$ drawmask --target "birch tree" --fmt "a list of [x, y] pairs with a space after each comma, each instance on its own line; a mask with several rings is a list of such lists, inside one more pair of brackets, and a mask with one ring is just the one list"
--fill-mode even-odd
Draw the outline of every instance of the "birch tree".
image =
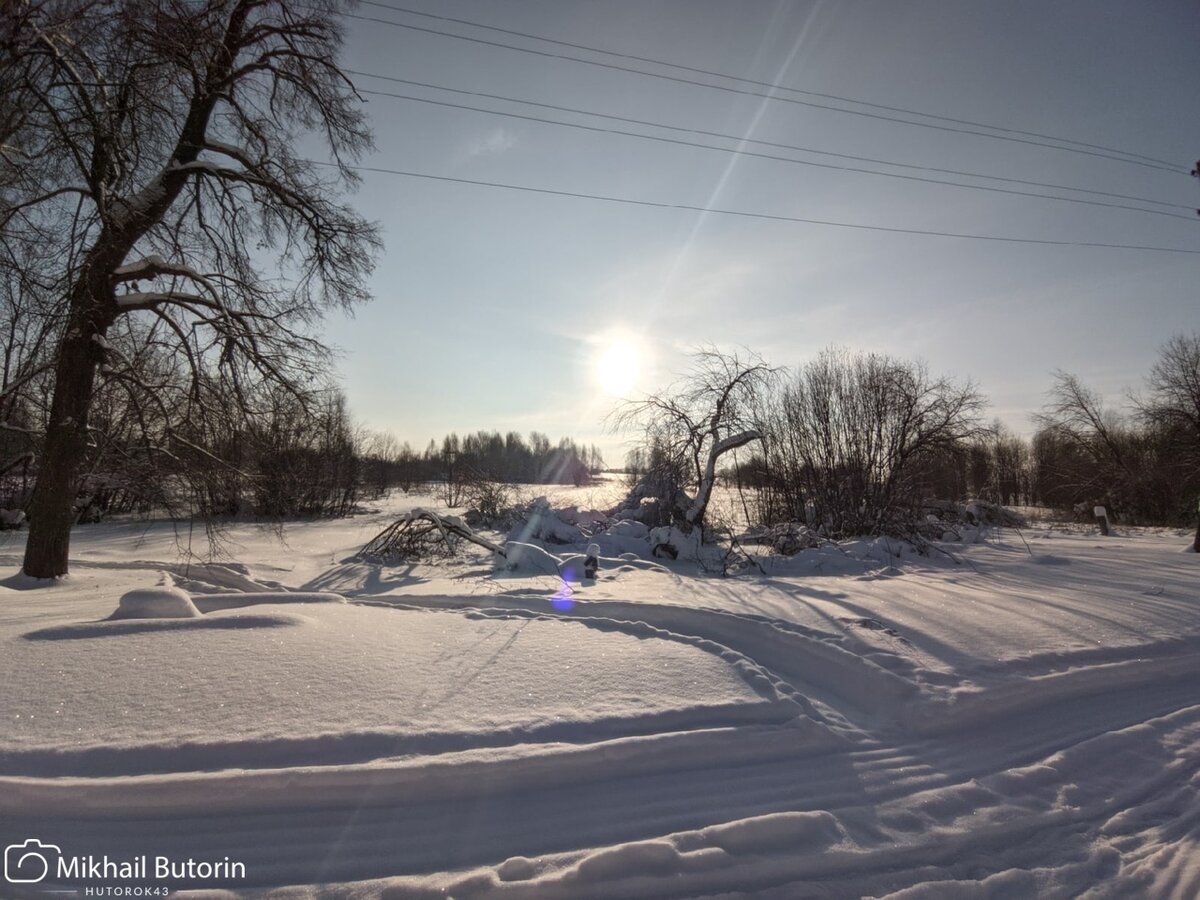
[[[0, 107], [4, 153], [0, 233], [4, 247], [20, 238], [53, 246], [56, 269], [45, 274], [55, 331], [51, 361], [53, 390], [32, 504], [24, 570], [37, 578], [66, 573], [76, 480], [90, 443], [89, 413], [100, 384], [116, 384], [136, 404], [155, 404], [160, 426], [146, 438], [148, 451], [169, 457], [187, 447], [182, 424], [219, 411], [217, 405], [245, 402], [263, 382], [294, 390], [323, 377], [326, 357], [311, 328], [323, 311], [367, 300], [365, 284], [378, 243], [375, 228], [336, 198], [356, 180], [349, 166], [371, 143], [358, 98], [335, 62], [342, 35], [334, 0], [205, 0], [16, 0], [0, 10], [0, 82], [13, 100]], [[167, 357], [184, 379], [149, 382], [110, 334], [116, 323], [134, 320], [138, 327], [123, 329]], [[324, 145], [329, 164], [308, 163], [295, 148], [306, 135]]]

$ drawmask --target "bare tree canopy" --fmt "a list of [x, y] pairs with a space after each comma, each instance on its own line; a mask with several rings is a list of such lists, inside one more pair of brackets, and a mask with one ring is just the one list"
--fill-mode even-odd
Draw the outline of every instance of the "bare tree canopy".
[[1200, 335], [1176, 335], [1164, 345], [1147, 378], [1145, 394], [1131, 396], [1132, 410], [1123, 412], [1105, 407], [1100, 397], [1072, 375], [1059, 371], [1039, 422], [1040, 430], [1033, 442], [1036, 488], [1043, 501], [1061, 506], [1103, 504], [1124, 522], [1181, 523], [1195, 520], [1200, 493]]
[[[90, 441], [92, 404], [101, 385], [115, 385], [158, 424], [146, 430], [147, 453], [172, 454], [189, 445], [182, 424], [219, 416], [230, 402], [250, 408], [259, 385], [270, 384], [296, 391], [322, 378], [326, 361], [310, 329], [323, 310], [367, 300], [365, 284], [378, 243], [375, 228], [335, 198], [356, 179], [347, 165], [371, 145], [357, 96], [335, 62], [342, 37], [335, 2], [316, 0], [299, 5], [276, 0], [31, 0], [7, 4], [0, 14], [0, 95], [0, 257], [7, 272], [21, 271], [20, 256], [31, 247], [45, 250], [35, 290], [44, 320], [53, 323], [52, 390], [24, 570], [37, 578], [65, 574], [75, 480]], [[294, 147], [307, 134], [323, 141], [333, 164], [319, 167], [300, 158]]]
[[774, 513], [823, 527], [829, 534], [908, 533], [921, 501], [939, 493], [935, 475], [951, 457], [964, 453], [969, 443], [985, 434], [979, 418], [985, 403], [973, 384], [931, 375], [924, 364], [873, 354], [854, 354], [830, 348], [796, 371], [771, 403], [767, 467], [779, 496]]
[[1147, 380], [1150, 396], [1139, 403], [1139, 410], [1144, 418], [1163, 427], [1175, 430], [1182, 448], [1191, 455], [1195, 464], [1200, 464], [1200, 332], [1189, 336], [1177, 335], [1165, 344]]
[[761, 438], [756, 416], [764, 390], [775, 371], [754, 353], [724, 353], [710, 347], [701, 349], [694, 354], [690, 370], [665, 392], [627, 403], [618, 409], [612, 421], [617, 429], [642, 428], [649, 446], [660, 448], [667, 466], [687, 468], [696, 491], [695, 498], [683, 512], [683, 526], [702, 526], [715, 481], [717, 460], [725, 454]]
[[1122, 439], [1125, 426], [1120, 416], [1106, 409], [1100, 397], [1071, 374], [1057, 370], [1054, 374], [1054, 383], [1049, 392], [1049, 400], [1037, 420], [1043, 428], [1051, 429], [1059, 436], [1097, 460], [1110, 460], [1114, 466], [1124, 468], [1126, 451]]
[[[1148, 379], [1149, 396], [1139, 403], [1139, 412], [1148, 426], [1157, 430], [1165, 444], [1166, 453], [1172, 460], [1174, 470], [1181, 474], [1172, 480], [1175, 490], [1184, 497], [1193, 514], [1200, 512], [1200, 394], [1200, 333], [1175, 336], [1163, 347]], [[1199, 515], [1192, 549], [1200, 554], [1200, 517]]]

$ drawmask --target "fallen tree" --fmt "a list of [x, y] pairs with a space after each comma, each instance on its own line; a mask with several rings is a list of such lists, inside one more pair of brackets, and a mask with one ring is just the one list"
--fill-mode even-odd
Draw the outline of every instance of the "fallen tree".
[[454, 556], [460, 542], [465, 541], [476, 544], [502, 557], [506, 557], [505, 548], [478, 535], [459, 517], [439, 514], [423, 508], [414, 508], [375, 536], [356, 554], [359, 558], [380, 560], [429, 558], [437, 556]]

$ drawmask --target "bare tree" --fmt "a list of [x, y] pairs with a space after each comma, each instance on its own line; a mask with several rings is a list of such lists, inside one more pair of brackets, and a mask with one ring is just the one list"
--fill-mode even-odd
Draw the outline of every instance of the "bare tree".
[[[1191, 514], [1195, 514], [1200, 503], [1200, 389], [1200, 333], [1189, 335], [1176, 335], [1165, 344], [1147, 380], [1150, 395], [1137, 401], [1138, 411], [1145, 424], [1156, 431], [1164, 441], [1177, 476], [1172, 479], [1178, 491], [1184, 494]], [[1193, 548], [1200, 554], [1200, 521], [1199, 519]]]
[[[188, 446], [177, 424], [216, 414], [230, 397], [239, 403], [259, 381], [291, 389], [320, 380], [323, 359], [310, 327], [322, 310], [366, 300], [364, 284], [378, 242], [374, 228], [332, 197], [355, 179], [347, 164], [369, 147], [370, 138], [353, 89], [334, 62], [342, 38], [334, 0], [312, 0], [300, 5], [277, 0], [29, 0], [4, 6], [0, 83], [21, 99], [0, 109], [0, 143], [21, 153], [21, 166], [4, 166], [5, 202], [0, 208], [1, 253], [16, 238], [47, 241], [54, 248], [57, 270], [45, 273], [56, 324], [52, 399], [31, 513], [24, 571], [40, 578], [66, 573], [75, 484], [93, 436], [89, 419], [99, 383], [119, 381], [138, 404], [157, 404], [163, 423], [145, 443], [151, 453], [171, 455]], [[140, 322], [136, 336], [187, 376], [166, 398], [108, 337], [115, 323], [128, 317]], [[322, 138], [334, 163], [325, 168], [305, 161], [292, 149], [305, 132]], [[263, 271], [273, 254], [279, 271]]]
[[1099, 502], [1128, 516], [1147, 506], [1144, 498], [1138, 499], [1140, 476], [1147, 471], [1143, 458], [1147, 449], [1144, 435], [1138, 433], [1127, 416], [1106, 407], [1101, 397], [1070, 373], [1056, 371], [1047, 402], [1036, 419], [1041, 429], [1044, 471], [1043, 477], [1074, 504], [1094, 505]]
[[1193, 457], [1200, 457], [1200, 332], [1189, 336], [1177, 335], [1164, 345], [1147, 381], [1150, 396], [1138, 403], [1139, 410], [1149, 421], [1180, 431], [1179, 437], [1187, 444]]
[[1043, 501], [1086, 508], [1100, 501], [1131, 523], [1174, 524], [1195, 522], [1200, 494], [1200, 335], [1178, 336], [1165, 343], [1146, 381], [1147, 393], [1130, 397], [1132, 412], [1121, 412], [1105, 408], [1100, 398], [1071, 375], [1058, 372], [1033, 445], [1036, 491]]
[[1119, 415], [1105, 408], [1100, 397], [1080, 382], [1076, 375], [1056, 370], [1048, 401], [1038, 419], [1041, 425], [1052, 428], [1060, 435], [1084, 451], [1096, 461], [1120, 468], [1126, 467], [1126, 448], [1122, 439], [1126, 424]]
[[644, 433], [647, 446], [656, 450], [670, 467], [683, 467], [691, 474], [696, 492], [694, 498], [683, 511], [681, 524], [687, 527], [702, 527], [716, 477], [717, 462], [724, 454], [762, 438], [755, 416], [764, 390], [775, 370], [753, 353], [724, 353], [710, 347], [695, 352], [690, 370], [667, 391], [622, 405], [610, 420], [617, 429], [641, 428]]

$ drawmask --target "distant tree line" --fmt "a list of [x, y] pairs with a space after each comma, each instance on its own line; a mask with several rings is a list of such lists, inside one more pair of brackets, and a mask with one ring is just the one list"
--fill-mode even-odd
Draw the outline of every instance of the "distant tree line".
[[657, 523], [703, 524], [703, 512], [681, 492], [706, 493], [705, 465], [721, 457], [720, 476], [736, 491], [746, 519], [755, 523], [800, 522], [833, 537], [870, 534], [911, 534], [938, 504], [976, 498], [1006, 505], [1044, 506], [1089, 519], [1094, 505], [1104, 505], [1115, 519], [1132, 524], [1188, 524], [1196, 521], [1200, 491], [1200, 335], [1174, 337], [1163, 348], [1142, 393], [1130, 395], [1127, 413], [1110, 410], [1072, 374], [1057, 373], [1032, 437], [1025, 438], [983, 418], [985, 400], [973, 384], [931, 374], [924, 364], [882, 355], [829, 350], [795, 370], [766, 369], [760, 360], [702, 350], [692, 371], [670, 389], [624, 409], [617, 422], [640, 428], [644, 439], [627, 457], [627, 467], [639, 474], [634, 500], [653, 503]]
[[448, 505], [458, 506], [464, 486], [484, 481], [512, 484], [586, 484], [606, 466], [598, 447], [581, 445], [565, 437], [554, 443], [544, 434], [533, 430], [527, 439], [517, 432], [478, 431], [461, 437], [452, 432], [440, 441], [432, 440], [423, 452], [417, 452], [406, 442], [401, 444], [391, 435], [376, 435], [365, 441], [363, 456], [366, 483], [378, 494], [395, 485], [410, 491], [416, 484], [441, 483]]
[[[93, 436], [75, 494], [76, 520], [91, 522], [110, 514], [161, 513], [217, 519], [242, 515], [274, 519], [346, 515], [363, 499], [377, 499], [396, 487], [408, 491], [436, 487], [450, 505], [458, 506], [479, 482], [585, 485], [605, 465], [599, 449], [564, 438], [554, 443], [543, 433], [518, 434], [481, 431], [461, 437], [454, 432], [419, 453], [387, 432], [371, 432], [353, 425], [342, 392], [328, 385], [301, 393], [260, 386], [224, 408], [215, 396], [205, 415], [184, 418], [108, 383], [98, 393], [89, 428]], [[43, 445], [46, 411], [36, 400], [46, 394], [33, 389], [10, 396], [0, 430], [0, 509], [27, 509]]]
[[[239, 402], [221, 405], [221, 386], [212, 383], [204, 414], [179, 417], [177, 409], [122, 388], [119, 382], [108, 382], [98, 390], [88, 429], [91, 436], [73, 492], [75, 521], [94, 521], [111, 514], [152, 513], [215, 519], [243, 514], [268, 518], [345, 515], [363, 495], [362, 436], [350, 420], [342, 393], [328, 386], [296, 392], [266, 385], [248, 386]], [[5, 428], [0, 429], [0, 458], [11, 461], [0, 481], [0, 508], [28, 509], [33, 483], [41, 466], [47, 414], [35, 390], [9, 409]], [[171, 372], [159, 372], [165, 384]]]
[[1091, 504], [1101, 504], [1123, 521], [1148, 524], [1186, 524], [1195, 521], [1200, 493], [1200, 334], [1173, 337], [1163, 348], [1146, 379], [1143, 392], [1130, 395], [1126, 412], [1106, 408], [1097, 394], [1068, 373], [1057, 372], [1049, 403], [1039, 420], [1040, 428], [1033, 439], [1029, 459], [1031, 492], [1042, 504], [1062, 508], [1084, 507], [1089, 515]]

